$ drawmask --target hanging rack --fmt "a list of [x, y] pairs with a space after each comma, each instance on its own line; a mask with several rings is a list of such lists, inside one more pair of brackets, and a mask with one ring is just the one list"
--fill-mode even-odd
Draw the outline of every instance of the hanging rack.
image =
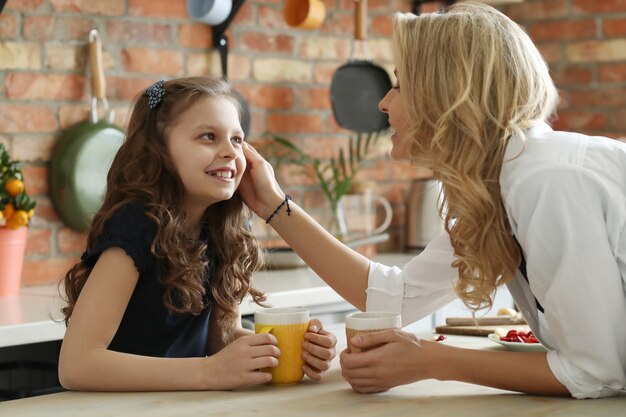
[[226, 20], [218, 25], [212, 27], [212, 36], [213, 46], [218, 49], [221, 57], [222, 74], [223, 78], [227, 78], [228, 70], [227, 62], [228, 54], [228, 38], [225, 33], [245, 0], [233, 0], [232, 8], [230, 13]]

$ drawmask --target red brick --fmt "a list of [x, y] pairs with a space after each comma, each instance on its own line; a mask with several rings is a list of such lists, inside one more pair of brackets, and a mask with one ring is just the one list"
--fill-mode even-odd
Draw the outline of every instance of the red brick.
[[181, 24], [178, 28], [178, 39], [177, 43], [181, 46], [188, 48], [205, 49], [212, 47], [212, 28], [204, 23], [193, 23], [191, 24]]
[[626, 0], [604, 0], [600, 1], [594, 0], [572, 0], [572, 11], [576, 14], [590, 13], [594, 14], [601, 13], [606, 13], [626, 11]]
[[570, 91], [569, 101], [572, 106], [586, 106], [595, 108], [618, 107], [626, 106], [626, 87], [621, 88], [606, 88], [602, 89], [596, 88], [592, 88], [584, 90], [576, 90]]
[[528, 1], [507, 5], [503, 8], [503, 12], [512, 19], [516, 21], [527, 20], [533, 20], [559, 18], [568, 16], [568, 4], [570, 0], [552, 0]]
[[348, 35], [352, 37], [354, 36], [354, 18], [352, 14], [349, 15], [345, 14], [334, 14], [328, 15], [328, 13], [322, 25], [318, 30], [323, 33], [327, 33], [335, 35]]
[[36, 259], [25, 259], [22, 274], [22, 286], [29, 286], [49, 284], [56, 284], [63, 278], [65, 274], [79, 259], [79, 257], [73, 257], [69, 258], [58, 258]]
[[110, 99], [132, 101], [147, 88], [155, 82], [155, 80], [151, 78], [138, 78], [116, 77], [109, 77], [107, 85], [107, 94]]
[[71, 12], [94, 15], [119, 16], [125, 13], [126, 0], [109, 0], [105, 1], [83, 0], [49, 0], [54, 10], [58, 12]]
[[612, 37], [622, 37], [626, 36], [626, 18], [622, 18], [620, 19], [607, 19], [603, 21], [603, 31], [605, 35]]
[[73, 16], [58, 16], [55, 18], [54, 25], [53, 36], [56, 41], [65, 40], [79, 40], [87, 42], [89, 32], [95, 27], [97, 27], [96, 20], [84, 17], [84, 16], [77, 17]]
[[249, 80], [251, 71], [251, 60], [248, 55], [230, 54], [228, 60], [228, 78], [231, 80]]
[[314, 74], [313, 81], [317, 84], [321, 84], [330, 86], [333, 76], [337, 70], [338, 67], [344, 63], [336, 64], [332, 64], [321, 62], [317, 62], [319, 63], [314, 64]]
[[57, 246], [60, 254], [80, 254], [85, 250], [87, 242], [87, 233], [79, 233], [63, 226], [59, 231], [57, 235]]
[[330, 110], [331, 108], [329, 93], [329, 88], [302, 88], [297, 91], [297, 97], [301, 108], [311, 109]]
[[287, 87], [277, 87], [270, 85], [238, 85], [237, 90], [248, 99], [249, 104], [258, 107], [265, 109], [290, 109], [293, 105], [293, 93], [291, 88]]
[[612, 116], [612, 127], [617, 130], [623, 135], [626, 130], [626, 109], [622, 109], [615, 111]]
[[336, 158], [339, 154], [339, 150], [343, 148], [344, 152], [347, 147], [347, 142], [345, 136], [341, 137], [320, 137], [306, 138], [299, 141], [298, 146], [301, 148], [303, 152], [312, 157], [324, 160], [329, 160], [334, 157]]
[[536, 45], [542, 55], [547, 63], [558, 63], [563, 61], [563, 57], [562, 48], [560, 43], [547, 43], [541, 42], [543, 43], [537, 43]]
[[574, 110], [565, 110], [558, 113], [556, 119], [553, 124], [555, 130], [570, 130], [577, 131], [585, 129], [593, 129], [598, 130], [605, 129], [607, 124], [607, 118], [606, 114], [592, 111]]
[[15, 14], [5, 12], [0, 15], [0, 38], [15, 39], [17, 36], [17, 23]]
[[590, 84], [593, 79], [593, 73], [590, 68], [570, 65], [551, 72], [556, 85], [561, 86], [569, 86], [579, 84]]
[[391, 16], [380, 16], [371, 18], [371, 28], [370, 33], [376, 35], [381, 35], [389, 37], [393, 36], [392, 35], [392, 20]]
[[48, 194], [48, 180], [47, 176], [48, 172], [46, 166], [29, 164], [22, 167], [22, 171], [24, 178], [26, 192], [30, 195]]
[[284, 19], [283, 10], [271, 7], [262, 6], [258, 6], [257, 12], [258, 16], [258, 26], [268, 29], [278, 29], [285, 30], [290, 29]]
[[432, 13], [437, 11], [444, 7], [445, 7], [445, 2], [441, 1], [433, 1], [431, 2], [423, 3], [420, 8], [419, 11], [421, 13]]
[[626, 81], [626, 63], [612, 63], [608, 64], [603, 64], [599, 66], [599, 80], [602, 82], [622, 82]]
[[73, 75], [41, 74], [33, 73], [11, 73], [6, 77], [7, 91], [7, 97], [10, 99], [25, 100], [30, 99], [75, 100], [85, 97], [85, 77], [81, 76]]
[[89, 118], [90, 107], [87, 103], [80, 105], [61, 105], [58, 110], [59, 126], [60, 130], [64, 130], [77, 123]]
[[5, 10], [9, 10], [24, 11], [29, 12], [36, 11], [44, 2], [44, 0], [9, 0], [5, 6]]
[[249, 25], [254, 24], [254, 10], [256, 6], [256, 2], [247, 1], [242, 4], [236, 14], [231, 24], [238, 26], [241, 25]]
[[25, 16], [23, 24], [23, 33], [25, 39], [32, 40], [44, 41], [51, 38], [54, 26], [54, 20], [52, 16], [44, 16], [37, 15], [33, 16]]
[[531, 25], [528, 29], [531, 37], [536, 41], [548, 41], [593, 38], [596, 33], [596, 25], [594, 20], [588, 19], [586, 20], [563, 20], [547, 22], [543, 22]]
[[[79, 46], [75, 45], [67, 45], [63, 44], [59, 45], [53, 44], [47, 44], [45, 48], [44, 67], [50, 69], [75, 71], [83, 74], [87, 66], [87, 49], [84, 44]], [[107, 56], [105, 53], [103, 59]]]
[[35, 214], [31, 220], [34, 227], [42, 227], [47, 226], [52, 223], [57, 223], [61, 221], [57, 214], [50, 200], [47, 198], [40, 196], [36, 196], [35, 199], [37, 203]]
[[143, 44], [151, 42], [157, 43], [162, 46], [172, 43], [171, 27], [166, 24], [159, 24], [141, 23], [132, 21], [120, 20], [108, 20], [106, 32], [108, 41], [121, 44], [125, 46], [129, 44]]
[[50, 241], [51, 233], [51, 229], [41, 229], [29, 228], [28, 234], [26, 252], [27, 257], [34, 255], [46, 256], [50, 256], [51, 252], [51, 246]]
[[13, 141], [13, 158], [26, 162], [41, 162], [50, 160], [52, 150], [56, 143], [56, 139], [54, 136], [57, 132], [53, 130], [53, 133], [41, 135], [15, 135]]
[[124, 69], [130, 72], [153, 74], [159, 74], [178, 75], [182, 73], [183, 65], [183, 55], [180, 51], [152, 48], [124, 48], [121, 53]]
[[188, 18], [186, 7], [186, 2], [181, 1], [161, 0], [128, 0], [128, 14], [136, 16], [163, 17], [170, 19]]
[[282, 133], [318, 133], [324, 131], [322, 121], [319, 115], [301, 114], [273, 114], [268, 116], [268, 128], [271, 132]]
[[55, 130], [57, 126], [50, 107], [39, 105], [11, 104], [5, 103], [0, 103], [0, 131], [8, 133], [11, 132], [42, 132]]
[[254, 52], [292, 53], [294, 48], [294, 37], [282, 34], [270, 35], [266, 33], [254, 32], [248, 31], [250, 32], [245, 32], [240, 35], [241, 45], [241, 49]]

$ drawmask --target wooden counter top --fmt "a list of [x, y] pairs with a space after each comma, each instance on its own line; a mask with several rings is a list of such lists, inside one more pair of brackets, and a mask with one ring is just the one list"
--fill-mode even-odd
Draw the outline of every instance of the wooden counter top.
[[[549, 416], [587, 417], [592, 416], [626, 416], [626, 397], [595, 400], [580, 400], [530, 396], [462, 383], [428, 380], [396, 388], [384, 393], [369, 395], [355, 394], [341, 376], [337, 357], [322, 383], [316, 383], [307, 379], [295, 386], [279, 387], [263, 385], [226, 392], [110, 393], [91, 393], [67, 392], [0, 403], [0, 415], [26, 417], [53, 416], [76, 417], [122, 416], [126, 417], [243, 416], [271, 417], [382, 416], [402, 417], [407, 416], [452, 416], [456, 417]], [[503, 348], [485, 338], [452, 336], [445, 343], [471, 348], [498, 349]]]

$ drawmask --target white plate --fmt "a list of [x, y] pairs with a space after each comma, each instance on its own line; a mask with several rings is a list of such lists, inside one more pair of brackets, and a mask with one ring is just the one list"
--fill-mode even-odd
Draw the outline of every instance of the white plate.
[[515, 351], [538, 352], [546, 352], [547, 350], [542, 344], [538, 343], [532, 343], [510, 342], [502, 341], [498, 336], [492, 333], [487, 336], [492, 341], [502, 345], [508, 350]]

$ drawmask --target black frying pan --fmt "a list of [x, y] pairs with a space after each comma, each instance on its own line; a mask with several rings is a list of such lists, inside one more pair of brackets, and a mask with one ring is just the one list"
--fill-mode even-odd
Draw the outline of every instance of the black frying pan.
[[0, 13], [1, 13], [4, 7], [7, 0], [0, 0]]
[[383, 68], [372, 63], [369, 59], [359, 60], [354, 59], [357, 42], [361, 42], [367, 52], [366, 39], [367, 9], [366, 0], [355, 0], [355, 36], [350, 60], [336, 71], [331, 82], [330, 97], [334, 116], [340, 126], [356, 132], [377, 132], [389, 128], [388, 116], [378, 110], [378, 102], [385, 96], [392, 86], [389, 76]]
[[[220, 54], [222, 73], [223, 78], [228, 81], [228, 65], [227, 61], [228, 57], [228, 41], [225, 35], [222, 33], [218, 39], [216, 45]], [[249, 108], [247, 103], [241, 94], [237, 90], [233, 89], [234, 94], [240, 103], [242, 109], [241, 124], [245, 137], [247, 138], [251, 123], [251, 118]]]

